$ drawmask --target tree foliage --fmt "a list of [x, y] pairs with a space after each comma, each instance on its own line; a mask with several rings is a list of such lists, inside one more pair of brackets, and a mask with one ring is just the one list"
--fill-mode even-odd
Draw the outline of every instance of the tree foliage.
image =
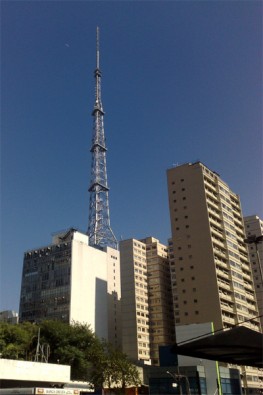
[[0, 351], [2, 358], [12, 359], [27, 360], [32, 360], [32, 354], [34, 351], [34, 338], [37, 333], [37, 328], [32, 325], [33, 324], [25, 323], [18, 325], [14, 325], [6, 323], [0, 323]]
[[113, 388], [120, 387], [123, 389], [127, 386], [138, 386], [140, 382], [138, 370], [121, 351], [116, 349], [108, 342], [99, 340], [87, 325], [76, 323], [71, 325], [58, 321], [44, 321], [37, 325], [29, 323], [15, 324], [0, 323], [0, 352], [3, 358], [25, 360], [42, 360], [37, 350], [38, 340], [40, 340], [40, 344], [45, 352], [49, 363], [59, 363], [71, 366], [71, 380], [83, 380], [92, 382], [96, 388]]
[[95, 387], [103, 387], [113, 389], [115, 393], [124, 394], [124, 389], [129, 386], [133, 386], [138, 387], [141, 383], [139, 373], [135, 365], [131, 363], [126, 355], [119, 350], [115, 348], [109, 343], [105, 341], [102, 341], [95, 360], [94, 361], [91, 373], [91, 381], [94, 383]]

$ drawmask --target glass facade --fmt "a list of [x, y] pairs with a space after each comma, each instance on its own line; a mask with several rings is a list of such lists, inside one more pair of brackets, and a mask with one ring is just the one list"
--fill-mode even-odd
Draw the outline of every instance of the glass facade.
[[150, 394], [153, 395], [180, 394], [203, 395], [207, 395], [206, 380], [207, 379], [203, 378], [198, 379], [197, 377], [189, 377], [187, 378], [183, 376], [180, 380], [173, 380], [172, 377], [165, 378], [163, 377], [154, 377], [149, 379]]
[[71, 242], [64, 242], [60, 244], [51, 245], [47, 247], [30, 251], [25, 253], [24, 258], [20, 303], [20, 309], [19, 316], [20, 322], [27, 321], [36, 322], [45, 319], [58, 319], [68, 323], [69, 321], [70, 287], [71, 265]]
[[242, 392], [239, 379], [229, 378], [221, 378], [221, 384], [222, 394], [225, 395], [237, 395], [242, 394]]

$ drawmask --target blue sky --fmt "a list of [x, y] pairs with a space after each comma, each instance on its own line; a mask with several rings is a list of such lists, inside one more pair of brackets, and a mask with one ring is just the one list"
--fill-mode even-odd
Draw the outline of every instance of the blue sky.
[[262, 1], [26, 1], [1, 1], [2, 36], [1, 177], [1, 292], [0, 309], [18, 309], [23, 258], [24, 251], [50, 244], [52, 233], [73, 226], [82, 231], [87, 230], [89, 197], [88, 191], [91, 161], [90, 150], [92, 130], [91, 113], [94, 101], [94, 82], [96, 26], [100, 26], [101, 38], [102, 100], [105, 112], [105, 130], [108, 150], [107, 159], [110, 194], [111, 225], [117, 238], [140, 238], [152, 235], [165, 243], [170, 234], [166, 176], [166, 169], [174, 165], [199, 160], [218, 173], [241, 198], [244, 215], [256, 214], [263, 218], [262, 192]]

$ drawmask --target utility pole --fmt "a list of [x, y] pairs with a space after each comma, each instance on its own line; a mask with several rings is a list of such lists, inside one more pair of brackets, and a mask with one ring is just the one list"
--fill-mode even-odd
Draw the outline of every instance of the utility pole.
[[178, 368], [178, 374], [176, 373], [172, 373], [169, 371], [165, 372], [168, 374], [174, 379], [176, 386], [178, 385], [179, 389], [179, 394], [182, 395], [183, 395], [181, 383], [182, 381], [182, 379], [184, 379], [186, 384], [187, 395], [191, 395], [190, 383], [189, 382], [188, 377], [179, 373], [179, 366]]

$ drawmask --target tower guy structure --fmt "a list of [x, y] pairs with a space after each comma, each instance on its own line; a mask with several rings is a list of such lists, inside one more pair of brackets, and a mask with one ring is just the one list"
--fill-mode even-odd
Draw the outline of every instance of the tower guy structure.
[[92, 246], [98, 246], [103, 248], [108, 246], [117, 249], [118, 245], [117, 240], [110, 226], [109, 201], [109, 191], [107, 179], [106, 158], [107, 147], [106, 149], [104, 130], [104, 114], [101, 97], [101, 74], [99, 62], [100, 53], [99, 46], [99, 29], [97, 26], [96, 39], [96, 68], [94, 73], [95, 77], [95, 104], [92, 112], [93, 120], [93, 130], [92, 145], [91, 149], [92, 157], [91, 180], [89, 190], [90, 194], [89, 213], [89, 220], [87, 233], [89, 237], [89, 244]]

